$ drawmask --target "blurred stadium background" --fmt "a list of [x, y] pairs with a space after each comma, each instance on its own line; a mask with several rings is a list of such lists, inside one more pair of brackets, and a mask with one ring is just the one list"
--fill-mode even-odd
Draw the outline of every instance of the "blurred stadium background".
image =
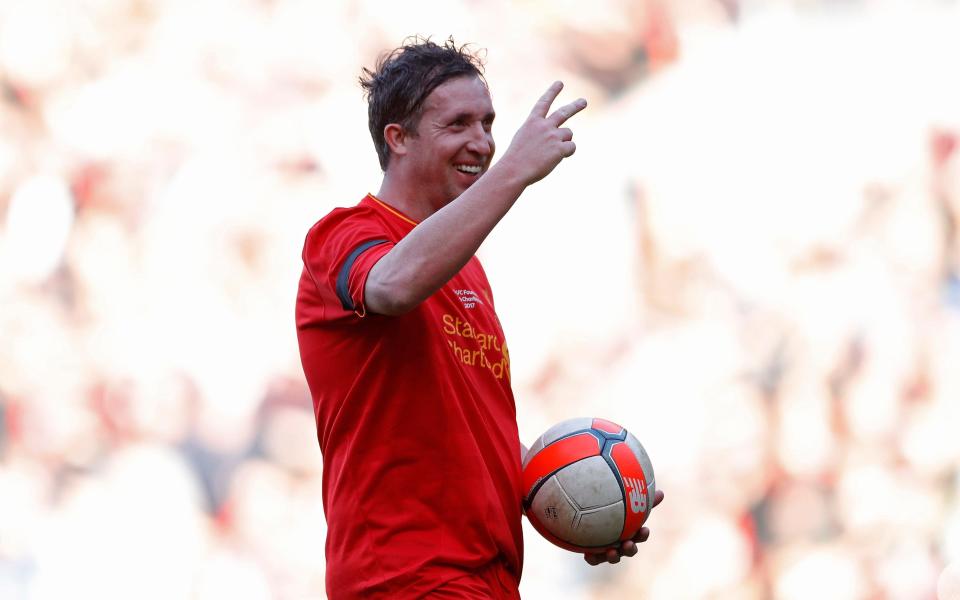
[[595, 569], [527, 532], [525, 598], [932, 599], [944, 568], [960, 558], [960, 49], [960, 2], [936, 0], [553, 0], [409, 2], [274, 0], [1, 0], [0, 22], [0, 598], [308, 599], [324, 597], [320, 460], [291, 317], [304, 233], [331, 206], [352, 204], [380, 184], [357, 75], [413, 32], [485, 46], [501, 151], [543, 88], [556, 78], [567, 82], [561, 100], [585, 96], [592, 106], [573, 121], [579, 152], [524, 197], [481, 250], [511, 349], [521, 435], [528, 444], [555, 421], [576, 416], [605, 416], [629, 427], [649, 450], [667, 500], [651, 517], [652, 538], [631, 561]]

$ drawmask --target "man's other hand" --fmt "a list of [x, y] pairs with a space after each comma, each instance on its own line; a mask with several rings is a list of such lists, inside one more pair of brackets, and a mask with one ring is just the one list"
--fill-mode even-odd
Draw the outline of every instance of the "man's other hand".
[[[644, 542], [649, 538], [650, 532], [649, 528], [642, 526], [632, 540], [623, 541], [619, 548], [609, 549], [604, 552], [598, 553], [585, 553], [584, 558], [587, 563], [594, 566], [604, 563], [616, 564], [620, 561], [621, 557], [631, 557], [638, 553], [638, 544]], [[655, 507], [664, 499], [664, 494], [661, 490], [657, 490], [654, 501], [651, 508]]]

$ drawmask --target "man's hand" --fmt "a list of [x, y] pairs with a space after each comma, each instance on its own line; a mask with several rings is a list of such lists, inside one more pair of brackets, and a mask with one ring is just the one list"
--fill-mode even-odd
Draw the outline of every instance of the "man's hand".
[[[632, 540], [624, 541], [618, 549], [609, 549], [601, 553], [588, 553], [584, 555], [585, 561], [590, 565], [595, 566], [605, 562], [612, 564], [618, 563], [623, 556], [630, 557], [634, 556], [638, 551], [637, 544], [644, 542], [649, 538], [650, 530], [646, 527], [642, 527]], [[656, 507], [664, 498], [664, 494], [661, 490], [657, 490], [655, 496], [652, 507]]]
[[556, 80], [536, 103], [527, 119], [516, 133], [501, 162], [510, 167], [523, 181], [525, 185], [529, 185], [547, 176], [561, 160], [572, 155], [576, 150], [572, 130], [561, 127], [568, 119], [585, 108], [587, 104], [586, 99], [580, 98], [557, 109], [548, 116], [548, 111], [563, 87], [563, 83]]

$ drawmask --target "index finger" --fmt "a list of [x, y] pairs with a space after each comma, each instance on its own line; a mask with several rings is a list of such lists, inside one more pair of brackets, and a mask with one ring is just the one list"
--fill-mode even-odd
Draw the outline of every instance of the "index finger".
[[563, 82], [558, 80], [552, 84], [535, 104], [530, 114], [544, 118], [545, 118], [553, 102], [559, 94], [563, 87]]

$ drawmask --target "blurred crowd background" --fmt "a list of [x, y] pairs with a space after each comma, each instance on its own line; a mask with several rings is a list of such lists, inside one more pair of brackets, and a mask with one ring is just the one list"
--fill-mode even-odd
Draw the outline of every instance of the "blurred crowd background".
[[293, 309], [303, 235], [330, 207], [352, 205], [381, 182], [357, 76], [411, 33], [475, 43], [485, 50], [501, 152], [541, 92], [556, 78], [567, 83], [560, 101], [586, 96], [591, 106], [572, 121], [579, 152], [527, 193], [480, 250], [510, 345], [521, 436], [528, 445], [554, 422], [577, 416], [609, 417], [633, 431], [650, 452], [666, 500], [649, 519], [653, 535], [632, 560], [594, 568], [526, 531], [525, 598], [934, 599], [947, 600], [951, 581], [939, 575], [960, 556], [960, 19], [956, 0], [552, 0], [409, 2], [274, 0], [1, 0], [0, 25], [0, 598], [312, 599], [324, 597], [324, 523], [320, 491], [322, 465], [295, 339]]

